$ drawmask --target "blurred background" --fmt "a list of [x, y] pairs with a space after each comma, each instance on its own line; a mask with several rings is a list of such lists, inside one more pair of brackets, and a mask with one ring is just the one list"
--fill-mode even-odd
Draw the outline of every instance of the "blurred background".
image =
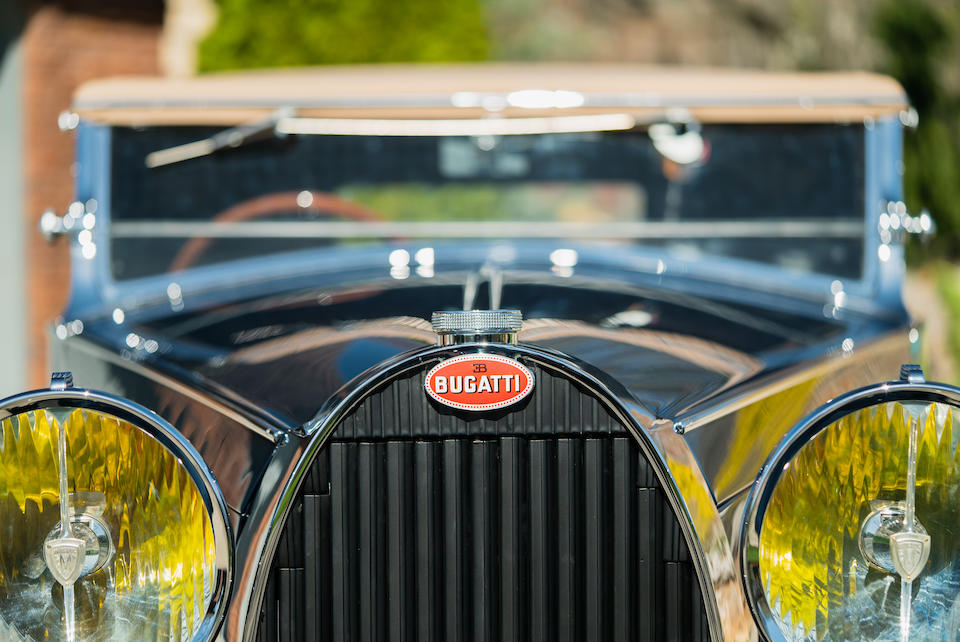
[[960, 242], [960, 14], [956, 0], [713, 0], [201, 0], [3, 0], [0, 4], [0, 250], [0, 338], [8, 368], [0, 369], [0, 396], [46, 383], [48, 374], [46, 344], [49, 325], [66, 304], [69, 264], [65, 242], [46, 243], [38, 231], [39, 216], [47, 207], [63, 212], [72, 197], [73, 137], [57, 123], [78, 84], [97, 77], [130, 74], [186, 75], [235, 69], [354, 63], [573, 60], [746, 67], [786, 70], [867, 69], [891, 74], [902, 83], [920, 116], [918, 127], [905, 133], [905, 198], [912, 213], [927, 209], [937, 222], [938, 234], [930, 243], [908, 247], [910, 272], [903, 291], [908, 307], [925, 328], [924, 349], [928, 378], [960, 383]]

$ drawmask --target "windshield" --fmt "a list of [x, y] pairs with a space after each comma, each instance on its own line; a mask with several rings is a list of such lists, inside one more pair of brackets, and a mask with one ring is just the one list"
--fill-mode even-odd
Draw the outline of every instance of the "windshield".
[[694, 163], [679, 164], [660, 155], [645, 130], [495, 136], [368, 136], [300, 135], [263, 140], [158, 167], [148, 168], [144, 158], [153, 152], [213, 136], [220, 130], [207, 127], [114, 128], [112, 137], [111, 264], [118, 280], [283, 251], [416, 238], [472, 239], [561, 238], [606, 244], [656, 246], [688, 258], [715, 255], [773, 264], [792, 270], [860, 278], [863, 260], [864, 174], [863, 127], [804, 123], [799, 125], [703, 125], [703, 152]]

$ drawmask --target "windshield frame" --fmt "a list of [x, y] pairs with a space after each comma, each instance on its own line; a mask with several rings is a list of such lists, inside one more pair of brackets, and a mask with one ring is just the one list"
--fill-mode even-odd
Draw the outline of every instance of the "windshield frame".
[[[246, 281], [248, 276], [254, 280], [264, 261], [243, 259], [224, 264], [197, 267], [176, 274], [175, 279], [168, 273], [128, 280], [115, 280], [111, 272], [110, 250], [111, 148], [112, 127], [83, 120], [77, 130], [77, 148], [78, 170], [76, 176], [77, 201], [96, 203], [96, 225], [91, 231], [97, 250], [95, 256], [88, 258], [75, 241], [71, 246], [72, 264], [72, 292], [70, 309], [76, 311], [113, 302], [139, 300], [145, 292], [164, 292], [174, 279], [183, 288], [195, 283], [198, 287], [229, 275]], [[890, 246], [892, 251], [888, 261], [879, 261], [876, 250], [880, 243], [877, 221], [880, 211], [878, 203], [902, 199], [900, 182], [901, 128], [898, 118], [890, 117], [876, 122], [867, 122], [864, 131], [864, 259], [861, 279], [844, 279], [842, 287], [846, 294], [864, 301], [899, 303], [899, 290], [903, 272], [901, 246], [895, 241]], [[682, 262], [671, 256], [670, 261], [688, 274], [714, 280], [722, 273], [722, 282], [749, 288], [765, 289], [786, 280], [797, 294], [819, 297], [835, 288], [837, 279], [821, 274], [801, 274], [768, 264], [751, 263], [741, 266], [742, 262], [705, 255], [694, 261]], [[270, 255], [280, 274], [285, 270], [296, 270], [291, 262], [278, 255]], [[616, 253], [626, 270], [637, 269], [626, 253]], [[398, 244], [386, 242], [381, 249], [388, 254]], [[752, 283], [751, 275], [765, 275], [760, 284]], [[748, 267], [746, 275], [739, 272]], [[323, 248], [312, 252], [324, 253]]]

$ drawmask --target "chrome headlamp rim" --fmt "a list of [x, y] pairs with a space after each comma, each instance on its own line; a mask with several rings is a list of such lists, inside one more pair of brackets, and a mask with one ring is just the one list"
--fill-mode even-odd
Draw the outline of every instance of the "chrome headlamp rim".
[[773, 642], [787, 642], [766, 598], [760, 572], [759, 555], [750, 555], [759, 551], [760, 534], [767, 505], [787, 463], [805, 446], [825, 429], [844, 417], [865, 408], [891, 402], [940, 402], [960, 408], [960, 388], [938, 383], [893, 381], [857, 389], [831, 400], [800, 421], [781, 441], [764, 463], [745, 501], [739, 540], [739, 555], [743, 585], [749, 607], [762, 635]]
[[78, 409], [100, 412], [127, 422], [144, 431], [175, 456], [184, 467], [196, 487], [211, 521], [214, 543], [216, 574], [210, 604], [192, 639], [196, 642], [208, 642], [214, 638], [226, 614], [229, 591], [233, 577], [234, 543], [227, 505], [221, 490], [211, 471], [195, 448], [172, 425], [150, 409], [129, 400], [105, 392], [69, 387], [64, 389], [40, 389], [22, 393], [0, 400], [0, 421], [31, 411], [63, 409], [71, 410]]

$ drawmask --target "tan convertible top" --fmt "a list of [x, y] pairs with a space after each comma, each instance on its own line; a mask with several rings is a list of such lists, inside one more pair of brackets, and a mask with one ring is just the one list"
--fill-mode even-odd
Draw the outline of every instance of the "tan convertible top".
[[301, 116], [339, 118], [468, 118], [493, 113], [508, 117], [627, 113], [641, 119], [654, 119], [672, 107], [685, 107], [701, 122], [851, 122], [895, 114], [908, 106], [903, 88], [892, 78], [865, 72], [796, 73], [624, 65], [568, 64], [496, 64], [424, 66], [412, 65], [352, 66], [214, 74], [189, 78], [123, 77], [88, 82], [75, 93], [73, 107], [83, 118], [123, 125], [174, 124], [204, 124], [233, 125], [265, 118], [278, 108], [294, 107]]

